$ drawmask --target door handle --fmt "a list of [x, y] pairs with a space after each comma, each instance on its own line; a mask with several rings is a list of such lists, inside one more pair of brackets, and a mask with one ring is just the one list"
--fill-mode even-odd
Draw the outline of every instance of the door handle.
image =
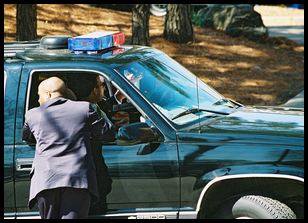
[[16, 161], [16, 170], [19, 171], [31, 171], [32, 168], [33, 158], [17, 158]]

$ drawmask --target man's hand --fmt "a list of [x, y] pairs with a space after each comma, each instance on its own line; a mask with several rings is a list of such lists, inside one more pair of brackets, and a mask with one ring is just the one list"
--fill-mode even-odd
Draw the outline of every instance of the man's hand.
[[115, 94], [115, 96], [117, 100], [118, 101], [122, 103], [122, 101], [126, 98], [118, 89]]
[[126, 124], [129, 124], [130, 120], [129, 121], [129, 116], [128, 112], [120, 111], [116, 113], [115, 113], [112, 118], [112, 120], [117, 131], [121, 126], [122, 126]]

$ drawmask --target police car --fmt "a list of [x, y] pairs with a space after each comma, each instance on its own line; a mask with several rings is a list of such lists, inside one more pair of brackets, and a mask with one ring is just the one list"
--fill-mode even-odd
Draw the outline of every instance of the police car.
[[34, 156], [35, 145], [29, 145], [22, 141], [22, 130], [25, 111], [38, 106], [37, 87], [42, 80], [52, 76], [58, 76], [68, 83], [70, 79], [77, 79], [83, 75], [99, 75], [105, 80], [106, 88], [105, 97], [111, 97], [117, 89], [127, 98], [125, 103], [114, 106], [111, 112], [114, 119], [121, 118], [123, 114], [128, 114], [127, 123], [119, 128], [116, 141], [102, 146], [103, 154], [113, 181], [111, 191], [107, 197], [108, 210], [105, 214], [95, 213], [89, 218], [132, 218], [141, 219], [214, 218], [304, 218], [304, 111], [293, 108], [263, 107], [249, 107], [224, 97], [174, 60], [161, 51], [149, 47], [124, 45], [125, 37], [123, 32], [97, 32], [76, 37], [60, 36], [45, 36], [40, 41], [4, 43], [4, 218], [39, 218], [38, 209], [29, 210], [27, 206], [30, 182], [29, 175]]

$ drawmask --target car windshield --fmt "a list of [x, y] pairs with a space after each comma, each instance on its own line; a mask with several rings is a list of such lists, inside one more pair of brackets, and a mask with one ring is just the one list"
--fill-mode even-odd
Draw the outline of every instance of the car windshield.
[[[224, 113], [230, 112], [230, 108], [233, 107], [225, 98], [213, 89], [204, 83], [184, 67], [168, 56], [164, 54], [159, 55], [145, 60], [132, 63], [120, 67], [116, 69], [120, 74], [125, 76], [140, 92], [151, 103], [166, 117], [173, 122], [181, 125], [197, 119], [201, 116], [207, 115], [211, 116], [214, 114], [205, 109]], [[193, 112], [185, 112], [194, 109]], [[198, 113], [195, 109], [200, 109]], [[184, 115], [178, 115], [182, 113]]]

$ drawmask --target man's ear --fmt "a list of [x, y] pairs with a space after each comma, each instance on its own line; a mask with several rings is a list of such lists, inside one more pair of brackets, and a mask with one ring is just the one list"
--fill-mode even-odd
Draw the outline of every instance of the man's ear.
[[91, 92], [92, 96], [94, 96], [98, 94], [99, 93], [99, 89], [97, 87], [93, 88], [93, 90]]
[[46, 98], [47, 100], [51, 98], [51, 94], [48, 90], [48, 92], [46, 92]]

